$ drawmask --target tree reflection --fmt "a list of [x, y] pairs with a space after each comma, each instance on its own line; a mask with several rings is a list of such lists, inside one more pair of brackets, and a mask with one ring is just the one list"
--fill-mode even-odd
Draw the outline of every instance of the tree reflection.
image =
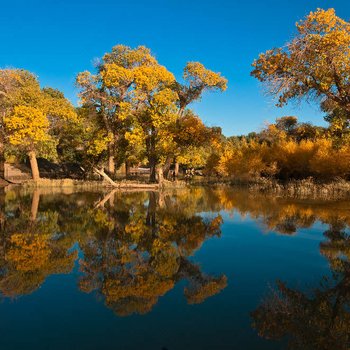
[[318, 288], [310, 292], [306, 292], [288, 287], [284, 282], [278, 281], [276, 289], [271, 291], [265, 301], [252, 313], [253, 327], [257, 329], [260, 336], [270, 339], [278, 339], [287, 338], [289, 349], [350, 349], [350, 264], [349, 260], [350, 246], [350, 236], [345, 231], [345, 226], [343, 220], [335, 219], [325, 233], [326, 241], [320, 244], [320, 251], [329, 261], [332, 271], [331, 277], [324, 277]]
[[38, 212], [40, 194], [36, 191], [33, 192], [31, 204], [26, 197], [22, 202], [18, 202], [9, 200], [7, 208], [3, 210], [4, 223], [1, 228], [1, 240], [0, 261], [1, 265], [0, 276], [0, 292], [5, 297], [15, 297], [33, 292], [44, 282], [47, 277], [53, 274], [63, 273], [67, 273], [71, 271], [77, 255], [76, 252], [69, 252], [70, 247], [63, 234], [60, 233], [58, 223], [58, 213], [49, 210]]
[[197, 214], [205, 207], [200, 198], [201, 192], [173, 193], [138, 192], [124, 193], [114, 191], [103, 196], [97, 193], [62, 195], [36, 190], [32, 193], [19, 195], [9, 190], [0, 197], [1, 210], [0, 261], [0, 292], [3, 297], [16, 297], [33, 292], [52, 274], [71, 273], [78, 255], [81, 250], [79, 287], [82, 292], [95, 292], [104, 300], [105, 304], [119, 315], [149, 312], [161, 296], [167, 293], [181, 280], [187, 281], [184, 294], [189, 303], [198, 303], [219, 292], [227, 285], [226, 277], [207, 275], [190, 259], [206, 239], [220, 236], [222, 220], [220, 215], [205, 216]]
[[97, 210], [95, 218], [96, 222], [104, 225], [104, 236], [91, 236], [80, 244], [85, 258], [80, 262], [83, 275], [79, 284], [81, 290], [88, 292], [95, 290], [104, 298], [106, 305], [122, 316], [137, 313], [143, 314], [149, 312], [157, 302], [159, 298], [169, 291], [181, 280], [188, 280], [188, 285], [185, 290], [185, 295], [189, 303], [198, 303], [219, 292], [226, 286], [226, 276], [215, 277], [204, 274], [198, 265], [191, 262], [189, 258], [208, 237], [220, 236], [222, 219], [220, 215], [207, 219], [183, 209], [169, 196], [165, 196], [150, 192], [147, 199], [126, 203], [121, 207], [115, 206], [109, 214], [113, 218], [113, 222], [100, 218], [104, 216]]
[[[207, 274], [195, 261], [195, 254], [205, 241], [221, 235], [222, 217], [219, 213], [223, 210], [232, 214], [237, 213], [243, 218], [249, 216], [266, 230], [281, 234], [296, 234], [298, 229], [310, 227], [317, 221], [328, 225], [324, 240], [320, 245], [320, 252], [329, 260], [334, 278], [325, 278], [319, 288], [312, 293], [308, 293], [292, 289], [282, 282], [278, 283], [277, 289], [254, 313], [254, 324], [262, 336], [278, 338], [288, 336], [295, 348], [325, 348], [333, 342], [336, 347], [344, 341], [348, 324], [348, 299], [350, 244], [347, 229], [350, 223], [349, 202], [301, 200], [258, 195], [236, 189], [191, 187], [190, 188], [158, 192], [137, 192], [85, 193], [55, 194], [42, 190], [20, 195], [12, 191], [0, 192], [0, 292], [3, 297], [15, 297], [34, 292], [51, 274], [70, 273], [76, 261], [80, 272], [78, 286], [81, 291], [88, 293], [96, 293], [102, 301], [118, 315], [143, 314], [151, 311], [160, 298], [174, 288], [180, 281], [184, 282], [184, 296], [189, 304], [200, 303], [223, 290], [227, 283], [226, 277]], [[81, 257], [77, 263], [78, 251]]]

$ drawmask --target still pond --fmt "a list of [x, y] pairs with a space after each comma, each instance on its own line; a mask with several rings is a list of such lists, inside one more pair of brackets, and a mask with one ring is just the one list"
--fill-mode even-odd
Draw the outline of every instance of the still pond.
[[52, 193], [42, 190], [29, 191], [7, 190], [0, 194], [0, 348], [8, 350], [75, 349], [161, 350], [300, 349], [350, 349], [350, 230], [350, 201], [335, 201], [303, 199], [289, 199], [251, 193], [246, 190], [194, 187], [166, 192], [110, 192]]

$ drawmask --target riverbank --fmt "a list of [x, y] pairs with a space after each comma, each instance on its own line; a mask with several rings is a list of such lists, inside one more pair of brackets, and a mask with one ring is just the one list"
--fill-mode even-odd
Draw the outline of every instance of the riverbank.
[[133, 181], [121, 181], [114, 183], [117, 185], [112, 185], [106, 181], [89, 181], [69, 179], [41, 179], [37, 181], [27, 181], [19, 185], [20, 186], [26, 188], [74, 188], [87, 190], [92, 189], [99, 189], [103, 188], [110, 189], [146, 189], [157, 190], [160, 186], [157, 184], [152, 184], [144, 183]]
[[194, 185], [201, 186], [225, 186], [241, 188], [246, 188], [249, 192], [262, 193], [282, 197], [324, 199], [350, 199], [350, 181], [346, 181], [342, 179], [338, 179], [327, 182], [323, 182], [317, 181], [311, 178], [300, 180], [278, 181], [280, 180], [262, 178], [254, 181], [249, 180], [206, 178], [207, 179], [195, 180], [191, 183]]
[[235, 188], [246, 189], [252, 193], [262, 193], [281, 197], [325, 199], [350, 199], [350, 182], [340, 179], [327, 182], [318, 182], [312, 179], [281, 181], [270, 179], [261, 179], [253, 181], [247, 181], [235, 179], [201, 178], [197, 178], [188, 183], [181, 181], [164, 181], [162, 185], [130, 180], [126, 180], [118, 181], [113, 185], [106, 181], [90, 181], [67, 179], [41, 179], [38, 181], [27, 181], [21, 184], [10, 184], [5, 181], [0, 182], [0, 187], [19, 187], [26, 190], [39, 189], [52, 189], [66, 191], [98, 191], [102, 190], [107, 191], [113, 190], [148, 191], [156, 191], [166, 189], [173, 189], [184, 188], [188, 186], [220, 187], [225, 186]]
[[46, 179], [45, 178], [35, 181], [31, 180], [18, 184], [14, 184], [4, 181], [0, 183], [0, 187], [19, 187], [25, 189], [43, 189], [47, 188], [64, 189], [87, 190], [85, 191], [98, 190], [138, 190], [142, 191], [147, 190], [156, 191], [160, 189], [169, 188], [182, 188], [186, 186], [186, 183], [182, 181], [170, 182], [172, 181], [165, 181], [160, 185], [156, 183], [149, 183], [132, 180], [124, 180], [113, 182], [113, 184], [107, 181], [86, 180], [62, 179]]

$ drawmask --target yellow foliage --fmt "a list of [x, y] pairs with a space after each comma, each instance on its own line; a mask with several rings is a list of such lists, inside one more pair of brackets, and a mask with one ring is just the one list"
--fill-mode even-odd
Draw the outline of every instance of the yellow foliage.
[[350, 174], [350, 145], [346, 144], [339, 148], [335, 147], [331, 139], [323, 138], [318, 138], [314, 140], [303, 140], [299, 142], [292, 139], [285, 139], [283, 138], [269, 145], [266, 142], [260, 143], [253, 141], [248, 142], [244, 140], [237, 144], [226, 144], [219, 156], [219, 161], [215, 168], [221, 175], [249, 179], [258, 178], [263, 175], [274, 176], [276, 175], [283, 179], [304, 178], [311, 176], [325, 180], [337, 177], [347, 178]]
[[87, 149], [87, 153], [93, 155], [98, 155], [105, 151], [107, 151], [109, 143], [113, 140], [113, 134], [108, 132], [107, 136], [104, 131], [101, 130], [96, 134], [94, 139], [91, 140], [89, 144]]
[[38, 143], [51, 140], [48, 134], [49, 122], [45, 114], [41, 110], [34, 107], [22, 106], [16, 106], [12, 114], [4, 117], [4, 123], [9, 132], [9, 142], [13, 145], [20, 146], [29, 149], [34, 148]]
[[336, 16], [334, 9], [323, 10], [319, 9], [311, 13], [303, 20], [296, 24], [299, 34], [282, 48], [269, 50], [262, 54], [254, 61], [252, 75], [265, 83], [269, 92], [278, 98], [278, 106], [282, 106], [290, 100], [303, 98], [303, 97], [316, 99], [324, 110], [329, 111], [339, 108], [349, 112], [350, 108], [347, 91], [349, 86], [350, 50], [350, 24]]
[[215, 88], [225, 91], [227, 88], [227, 79], [223, 77], [218, 73], [211, 71], [205, 68], [204, 65], [198, 62], [188, 62], [184, 70], [184, 79], [188, 80], [191, 86], [205, 86], [208, 88]]

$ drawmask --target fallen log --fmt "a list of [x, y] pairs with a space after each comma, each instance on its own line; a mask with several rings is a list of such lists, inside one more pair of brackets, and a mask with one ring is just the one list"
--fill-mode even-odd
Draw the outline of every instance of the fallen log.
[[132, 188], [139, 189], [158, 189], [160, 185], [156, 184], [150, 184], [134, 183], [130, 183], [120, 182], [118, 183], [114, 181], [102, 170], [96, 169], [98, 168], [93, 168], [94, 172], [102, 177], [115, 188], [127, 188], [134, 189]]
[[108, 182], [113, 186], [117, 187], [118, 186], [117, 183], [114, 182], [102, 169], [100, 170], [94, 167], [93, 169], [95, 173], [96, 173], [101, 176]]

